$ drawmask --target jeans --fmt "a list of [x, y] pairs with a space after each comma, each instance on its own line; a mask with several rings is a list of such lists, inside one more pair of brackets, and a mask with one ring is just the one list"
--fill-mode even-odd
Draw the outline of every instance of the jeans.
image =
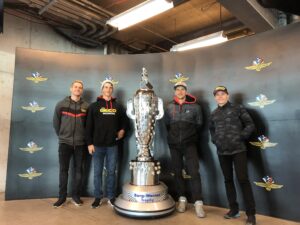
[[194, 202], [198, 200], [203, 200], [202, 195], [202, 189], [201, 180], [199, 172], [199, 161], [196, 144], [192, 143], [187, 145], [170, 145], [170, 150], [172, 163], [172, 167], [175, 174], [175, 181], [177, 193], [178, 196], [185, 196], [185, 182], [182, 175], [182, 169], [184, 168], [183, 157], [185, 158], [185, 165], [187, 170], [187, 174], [191, 176], [191, 186], [194, 190], [191, 190], [192, 200]]
[[79, 146], [73, 146], [61, 143], [59, 145], [59, 197], [62, 198], [67, 198], [68, 174], [71, 157], [73, 156], [74, 170], [74, 175], [72, 185], [72, 196], [75, 197], [80, 197], [81, 191], [83, 166], [86, 152], [87, 152], [87, 148], [85, 145]]
[[[117, 164], [118, 156], [118, 148], [117, 146], [105, 147], [101, 147], [95, 146], [95, 151], [92, 158], [93, 159], [94, 173], [94, 194], [95, 198], [101, 198], [106, 197], [109, 199], [111, 199], [115, 197], [115, 183], [116, 179], [115, 176], [115, 172]], [[103, 182], [102, 177], [104, 165], [104, 161], [105, 159], [106, 175], [107, 175], [106, 182], [106, 188], [104, 192], [102, 188]]]
[[246, 206], [246, 213], [249, 217], [249, 215], [255, 215], [255, 203], [251, 186], [249, 181], [247, 167], [247, 151], [229, 155], [218, 155], [220, 164], [222, 169], [225, 180], [225, 184], [227, 197], [229, 203], [230, 209], [234, 211], [238, 211], [239, 207], [237, 201], [237, 197], [236, 190], [233, 178], [233, 167], [234, 165], [235, 172], [242, 191], [243, 198]]

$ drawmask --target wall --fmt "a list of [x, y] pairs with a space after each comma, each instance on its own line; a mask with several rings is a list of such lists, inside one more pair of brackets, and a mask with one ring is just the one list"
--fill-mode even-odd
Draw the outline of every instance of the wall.
[[[52, 127], [52, 116], [55, 104], [66, 95], [66, 89], [72, 79], [80, 77], [86, 84], [84, 98], [91, 102], [99, 95], [99, 86], [105, 75], [109, 74], [119, 81], [115, 94], [124, 105], [139, 86], [141, 70], [143, 66], [148, 69], [149, 77], [156, 93], [166, 104], [172, 99], [173, 89], [169, 80], [177, 72], [181, 72], [189, 77], [189, 92], [198, 98], [204, 114], [204, 123], [199, 143], [200, 166], [205, 204], [227, 207], [223, 178], [217, 158], [215, 146], [211, 144], [207, 124], [209, 114], [216, 106], [212, 93], [215, 86], [222, 84], [228, 87], [232, 102], [243, 103], [254, 119], [257, 129], [250, 140], [256, 142], [259, 135], [265, 134], [275, 146], [264, 149], [257, 148], [249, 144], [249, 175], [257, 206], [257, 213], [300, 221], [299, 209], [300, 201], [298, 189], [300, 172], [300, 152], [298, 147], [300, 128], [299, 84], [300, 58], [300, 47], [299, 43], [300, 25], [295, 24], [284, 28], [202, 49], [180, 53], [147, 54], [143, 55], [120, 55], [98, 56], [39, 51], [27, 49], [18, 49], [14, 81], [13, 113], [12, 122], [6, 199], [40, 198], [57, 196], [58, 178], [57, 140]], [[161, 180], [169, 186], [170, 193], [174, 195], [174, 185], [172, 181], [169, 152], [166, 140], [166, 130], [162, 120], [157, 125], [154, 150], [154, 157], [162, 162]], [[124, 142], [122, 152], [119, 187], [129, 180], [128, 162], [136, 156], [135, 138], [131, 130]], [[268, 191], [264, 188], [255, 185], [254, 182], [262, 182], [262, 177], [268, 175], [273, 177], [276, 183], [284, 186], [280, 189]], [[45, 147], [42, 151], [32, 154], [23, 152], [18, 149], [34, 138], [39, 145]], [[20, 107], [32, 100], [36, 100], [47, 109], [34, 113], [24, 110]], [[250, 102], [255, 102], [258, 94], [264, 94], [271, 100], [277, 101], [262, 108], [249, 105]], [[258, 56], [271, 65], [259, 71], [245, 69]], [[39, 71], [50, 80], [36, 84], [25, 79], [33, 71]], [[19, 177], [18, 174], [24, 173], [31, 165], [43, 175], [30, 180]], [[91, 169], [89, 167], [86, 185], [87, 194], [92, 195]], [[244, 208], [238, 188], [240, 207]]]
[[95, 49], [86, 49], [78, 47], [54, 32], [53, 30], [46, 25], [28, 21], [5, 13], [4, 16], [4, 33], [0, 35], [0, 96], [1, 100], [0, 123], [0, 192], [5, 191], [5, 183], [7, 164], [7, 159], [9, 136], [11, 114], [12, 96], [14, 75], [15, 63], [15, 52], [17, 47], [21, 47], [46, 50], [49, 51], [66, 52], [87, 54], [103, 54], [103, 48]]

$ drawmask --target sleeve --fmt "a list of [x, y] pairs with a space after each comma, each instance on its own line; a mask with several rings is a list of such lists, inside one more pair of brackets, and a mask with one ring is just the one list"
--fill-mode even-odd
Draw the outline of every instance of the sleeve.
[[249, 138], [252, 133], [255, 129], [255, 126], [253, 121], [250, 115], [247, 111], [243, 106], [240, 106], [240, 118], [242, 123], [244, 127], [241, 133], [241, 136], [243, 140], [245, 140]]
[[58, 137], [61, 123], [61, 106], [60, 102], [58, 103], [56, 104], [58, 105], [56, 105], [53, 117], [53, 126]]
[[119, 117], [119, 130], [123, 130], [122, 129], [126, 131], [127, 129], [128, 131], [128, 120], [126, 114], [125, 108], [121, 105], [119, 105], [119, 112], [120, 110]]
[[86, 129], [86, 137], [87, 145], [91, 145], [93, 144], [93, 140], [94, 124], [94, 120], [93, 109], [92, 105], [90, 105], [87, 111]]
[[170, 119], [169, 109], [169, 105], [168, 107], [167, 105], [166, 110], [164, 114], [164, 121], [167, 129], [168, 131], [170, 127], [171, 117]]
[[215, 127], [214, 123], [212, 119], [212, 114], [209, 119], [209, 130], [211, 135], [211, 139], [214, 144], [215, 144], [215, 140], [216, 142], [215, 137]]
[[196, 118], [197, 128], [200, 129], [203, 123], [202, 109], [201, 108], [199, 104], [197, 104], [198, 108], [197, 106], [197, 113]]

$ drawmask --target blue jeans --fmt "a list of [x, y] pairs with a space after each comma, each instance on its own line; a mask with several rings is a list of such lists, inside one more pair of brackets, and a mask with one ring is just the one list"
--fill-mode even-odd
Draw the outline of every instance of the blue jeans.
[[[94, 173], [94, 194], [95, 198], [100, 198], [106, 197], [109, 199], [111, 199], [115, 197], [115, 173], [118, 157], [118, 148], [117, 146], [105, 147], [99, 147], [95, 146], [95, 151], [92, 158], [93, 159]], [[105, 165], [107, 173], [106, 186], [106, 191], [103, 192], [102, 186], [103, 184], [102, 176], [103, 172], [104, 164], [104, 159], [105, 161]], [[104, 192], [105, 194], [107, 196], [104, 196]]]

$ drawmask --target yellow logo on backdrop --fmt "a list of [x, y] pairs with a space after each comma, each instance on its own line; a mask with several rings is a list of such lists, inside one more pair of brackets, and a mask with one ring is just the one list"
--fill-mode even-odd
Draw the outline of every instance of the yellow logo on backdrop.
[[28, 152], [32, 154], [38, 151], [40, 151], [44, 148], [43, 147], [39, 147], [35, 142], [31, 141], [29, 142], [28, 142], [27, 146], [22, 148], [19, 148], [21, 151]]
[[43, 173], [38, 172], [32, 167], [31, 167], [27, 169], [26, 172], [27, 173], [19, 174], [18, 173], [19, 177], [25, 178], [31, 180], [36, 177], [38, 177], [42, 175]]
[[265, 62], [262, 58], [258, 57], [256, 57], [255, 61], [254, 59], [251, 66], [246, 66], [245, 69], [249, 70], [253, 70], [258, 71], [258, 72], [267, 67], [271, 65], [273, 63], [271, 62], [265, 63]]
[[35, 101], [31, 101], [33, 102], [30, 102], [28, 106], [22, 106], [22, 109], [30, 111], [33, 113], [37, 112], [38, 111], [44, 110], [46, 107], [43, 107], [39, 106], [39, 104]]
[[270, 191], [273, 189], [279, 189], [283, 187], [284, 186], [280, 184], [276, 184], [273, 178], [269, 176], [266, 176], [261, 179], [265, 182], [254, 182], [257, 186], [265, 188], [265, 190]]
[[41, 82], [46, 81], [49, 79], [45, 77], [44, 77], [38, 72], [33, 72], [32, 71], [31, 76], [26, 77], [26, 80], [33, 81], [31, 82], [37, 83]]

